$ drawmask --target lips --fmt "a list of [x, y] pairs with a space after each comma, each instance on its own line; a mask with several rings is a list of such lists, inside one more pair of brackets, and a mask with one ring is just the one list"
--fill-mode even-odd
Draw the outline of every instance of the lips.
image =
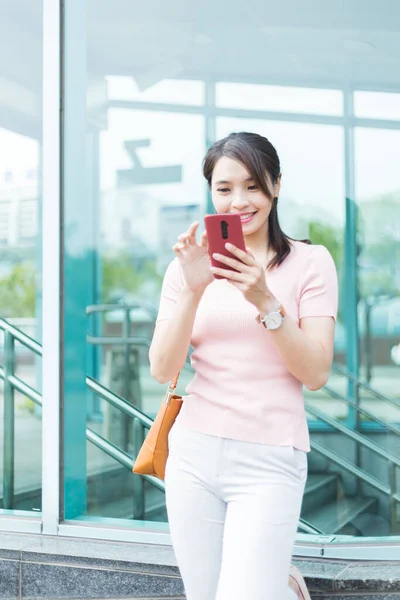
[[251, 221], [254, 216], [255, 216], [256, 212], [252, 212], [250, 213], [244, 213], [240, 214], [240, 216], [242, 224]]

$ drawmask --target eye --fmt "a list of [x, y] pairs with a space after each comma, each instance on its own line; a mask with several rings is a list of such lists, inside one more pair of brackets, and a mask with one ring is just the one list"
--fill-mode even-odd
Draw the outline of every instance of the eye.
[[218, 188], [217, 191], [223, 193], [229, 192], [230, 191], [229, 188]]
[[258, 188], [258, 186], [254, 184], [254, 185], [249, 186], [248, 189], [251, 190], [257, 190]]

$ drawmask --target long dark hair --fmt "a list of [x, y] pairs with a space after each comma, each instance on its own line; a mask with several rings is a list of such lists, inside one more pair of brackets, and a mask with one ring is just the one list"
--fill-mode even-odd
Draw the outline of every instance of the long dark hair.
[[221, 157], [225, 156], [237, 161], [244, 165], [255, 182], [267, 197], [271, 199], [272, 205], [268, 225], [270, 247], [274, 250], [275, 255], [268, 265], [268, 269], [281, 265], [291, 251], [291, 238], [285, 235], [280, 226], [277, 209], [278, 197], [273, 196], [268, 186], [267, 173], [271, 179], [274, 186], [279, 180], [281, 175], [280, 162], [276, 149], [266, 137], [253, 133], [241, 132], [231, 134], [213, 144], [206, 153], [203, 164], [203, 173], [210, 187], [213, 173], [216, 163]]

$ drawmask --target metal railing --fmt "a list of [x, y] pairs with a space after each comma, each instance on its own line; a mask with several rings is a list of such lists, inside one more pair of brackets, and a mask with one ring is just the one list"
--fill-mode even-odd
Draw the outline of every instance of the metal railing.
[[[87, 376], [86, 379], [87, 386], [100, 397], [125, 414], [133, 419], [134, 437], [134, 454], [137, 455], [140, 449], [144, 439], [146, 431], [150, 428], [153, 423], [153, 419], [149, 418], [146, 414], [128, 403], [123, 399], [106, 388], [92, 378]], [[144, 479], [161, 491], [165, 491], [165, 487], [164, 483], [156, 478], [146, 475], [136, 476], [135, 475], [134, 492], [136, 511], [134, 508], [134, 518], [143, 519], [145, 515], [145, 493], [143, 481]], [[89, 440], [108, 454], [132, 470], [134, 462], [127, 454], [123, 452], [100, 436], [89, 430], [90, 434]], [[306, 521], [301, 519], [299, 525], [299, 530], [306, 533], [313, 534], [320, 534], [323, 532], [316, 528]]]
[[3, 319], [0, 319], [0, 329], [4, 335], [4, 366], [0, 366], [0, 378], [4, 383], [4, 421], [3, 444], [3, 508], [8, 509], [13, 507], [14, 493], [15, 455], [14, 451], [15, 439], [15, 390], [22, 393], [36, 404], [41, 406], [41, 394], [17, 377], [15, 373], [15, 342], [17, 341], [38, 356], [42, 356], [42, 348], [40, 344], [13, 326]]
[[[15, 375], [15, 341], [18, 341], [37, 355], [42, 357], [42, 348], [40, 344], [5, 321], [0, 318], [0, 328], [4, 333], [5, 365], [0, 367], [0, 377], [4, 382], [4, 423], [5, 427], [4, 436], [3, 459], [4, 463], [3, 508], [12, 510], [14, 502], [14, 478], [15, 466], [14, 462], [15, 424], [15, 391], [19, 391], [27, 396], [38, 406], [42, 407], [42, 395]], [[142, 444], [146, 430], [151, 427], [153, 420], [137, 408], [133, 406], [103, 386], [88, 375], [85, 382], [90, 390], [124, 414], [133, 419], [135, 454], [136, 456]], [[86, 439], [131, 472], [133, 468], [134, 459], [128, 454], [90, 428], [86, 426]], [[149, 483], [161, 492], [165, 492], [165, 484], [157, 478], [145, 475], [140, 476], [136, 475], [134, 479], [134, 507], [133, 516], [137, 519], [143, 519], [145, 515], [145, 497], [144, 480]], [[300, 531], [312, 534], [320, 534], [321, 531], [302, 519], [299, 526]]]
[[[13, 507], [14, 492], [15, 390], [23, 393], [37, 405], [42, 406], [42, 398], [40, 393], [24, 382], [15, 373], [15, 342], [17, 341], [37, 355], [42, 357], [42, 348], [40, 344], [5, 321], [0, 318], [0, 328], [4, 333], [4, 366], [0, 366], [0, 377], [4, 382], [4, 446], [3, 450], [4, 482], [3, 505], [5, 509]], [[313, 441], [311, 445], [314, 450], [361, 481], [389, 497], [392, 505], [392, 514], [395, 524], [396, 506], [400, 501], [400, 495], [397, 490], [397, 471], [400, 467], [400, 460], [359, 433], [353, 430], [306, 402], [306, 410], [352, 440], [357, 444], [365, 447], [388, 462], [390, 470], [389, 477], [390, 485], [386, 486], [364, 470]], [[102, 385], [94, 379], [88, 376], [85, 381], [89, 389], [99, 397], [133, 420], [134, 438], [134, 455], [136, 456], [142, 444], [146, 431], [151, 427], [153, 420], [140, 410]], [[87, 440], [125, 467], [132, 471], [134, 461], [131, 456], [88, 427], [85, 432]], [[155, 478], [147, 476], [134, 476], [134, 518], [143, 519], [145, 514], [145, 497], [144, 480], [148, 482], [160, 491], [164, 491], [164, 483]], [[386, 397], [366, 383], [353, 378], [356, 384], [366, 389], [377, 397], [400, 407], [400, 402]], [[396, 434], [400, 433], [400, 429], [394, 424], [390, 424], [376, 417], [358, 406], [360, 412], [380, 423]], [[129, 346], [135, 344], [149, 346], [149, 338], [126, 335], [124, 341]], [[323, 533], [302, 519], [299, 527], [301, 531], [317, 534]], [[326, 390], [337, 398], [354, 406], [352, 401], [331, 390]], [[96, 342], [111, 343], [110, 337], [92, 339]], [[111, 305], [112, 310], [121, 309], [120, 305]], [[351, 379], [351, 375], [341, 370], [343, 375]], [[109, 309], [110, 305], [105, 305], [101, 308]], [[121, 338], [111, 338], [117, 340], [121, 344]]]
[[397, 504], [400, 503], [400, 494], [397, 493], [397, 469], [400, 469], [400, 459], [386, 451], [380, 446], [376, 444], [360, 433], [351, 429], [336, 419], [331, 417], [322, 411], [305, 401], [306, 412], [326, 423], [352, 440], [359, 446], [363, 446], [379, 457], [387, 461], [388, 469], [388, 478], [390, 485], [386, 486], [359, 467], [340, 457], [335, 453], [328, 450], [319, 444], [312, 440], [310, 445], [315, 451], [324, 456], [347, 472], [356, 476], [358, 480], [363, 482], [389, 497], [390, 502], [393, 526], [397, 521]]
[[[355, 384], [357, 391], [364, 390], [369, 392], [373, 396], [377, 399], [381, 401], [389, 404], [399, 409], [400, 409], [400, 400], [392, 397], [383, 395], [383, 394], [371, 386], [368, 382], [356, 377], [349, 371], [344, 367], [335, 362], [332, 367], [333, 372], [344, 377], [350, 381]], [[352, 405], [357, 409], [354, 402]], [[356, 395], [359, 397], [359, 394]]]
[[[38, 406], [42, 407], [42, 395], [15, 375], [15, 341], [19, 342], [38, 356], [42, 357], [42, 346], [37, 342], [2, 319], [0, 319], [0, 330], [4, 332], [4, 366], [0, 366], [0, 378], [4, 383], [4, 427], [3, 450], [3, 508], [12, 509], [14, 503], [15, 443], [15, 391], [21, 392]], [[150, 427], [153, 421], [143, 413], [87, 376], [86, 382], [89, 388], [116, 408], [141, 423], [141, 427]], [[134, 461], [131, 456], [92, 430], [87, 426], [86, 431], [86, 439], [125, 467], [132, 471]], [[159, 490], [164, 491], [164, 484], [155, 477], [142, 476], [146, 480]], [[144, 497], [138, 501], [144, 506]], [[138, 518], [142, 517], [134, 515]]]

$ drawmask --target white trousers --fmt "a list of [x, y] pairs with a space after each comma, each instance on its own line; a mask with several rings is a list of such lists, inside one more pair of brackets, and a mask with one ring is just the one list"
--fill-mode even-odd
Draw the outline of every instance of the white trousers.
[[166, 471], [166, 498], [172, 542], [188, 600], [287, 600], [294, 597], [288, 586], [288, 576], [307, 474], [307, 458], [305, 453], [287, 445], [281, 447], [243, 442], [201, 434], [185, 428], [176, 422], [170, 433], [170, 448]]

